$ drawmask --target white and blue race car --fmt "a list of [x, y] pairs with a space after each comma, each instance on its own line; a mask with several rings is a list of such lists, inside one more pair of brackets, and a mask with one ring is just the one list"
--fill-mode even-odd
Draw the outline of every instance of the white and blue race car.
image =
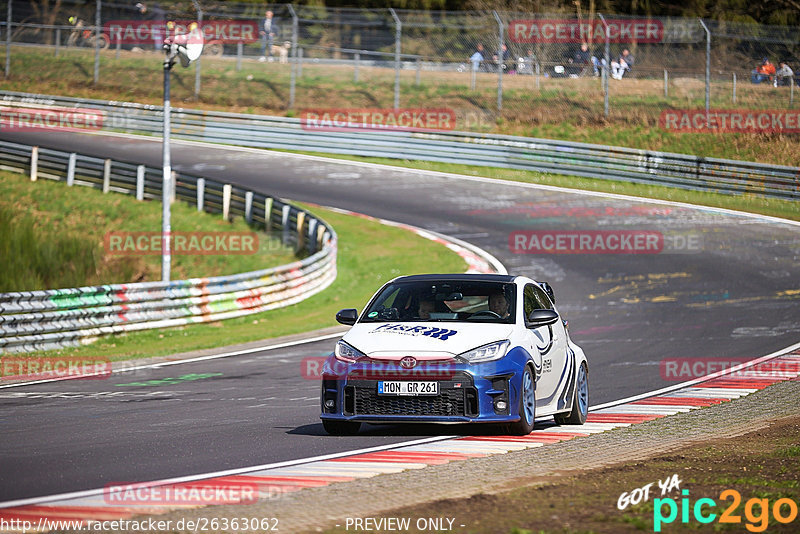
[[340, 310], [336, 321], [351, 326], [322, 366], [321, 417], [326, 432], [337, 435], [358, 433], [362, 423], [464, 423], [481, 422], [503, 424], [510, 433], [525, 435], [532, 431], [535, 417], [554, 416], [558, 424], [584, 424], [588, 408], [588, 363], [582, 350], [569, 339], [567, 324], [556, 311], [554, 293], [548, 284], [520, 276], [471, 274], [401, 276], [385, 284], [372, 298], [360, 317], [355, 309]]

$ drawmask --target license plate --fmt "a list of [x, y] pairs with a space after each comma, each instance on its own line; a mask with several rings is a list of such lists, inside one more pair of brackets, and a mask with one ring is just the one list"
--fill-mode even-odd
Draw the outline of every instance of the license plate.
[[439, 395], [439, 383], [431, 381], [427, 382], [417, 381], [378, 381], [378, 395], [408, 396], [435, 395]]

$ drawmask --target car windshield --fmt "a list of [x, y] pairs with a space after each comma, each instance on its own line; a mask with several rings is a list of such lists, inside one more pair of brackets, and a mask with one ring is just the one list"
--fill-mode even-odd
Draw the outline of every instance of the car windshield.
[[397, 282], [387, 285], [372, 301], [363, 316], [362, 322], [410, 321], [419, 322], [464, 321], [510, 324], [515, 322], [516, 286], [510, 283], [478, 281], [445, 281], [419, 281]]

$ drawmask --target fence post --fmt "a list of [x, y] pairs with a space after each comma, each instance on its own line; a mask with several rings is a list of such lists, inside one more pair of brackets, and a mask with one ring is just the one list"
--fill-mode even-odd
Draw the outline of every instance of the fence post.
[[477, 72], [476, 63], [474, 62], [470, 62], [470, 90], [475, 90], [476, 86], [476, 76]]
[[243, 43], [244, 42], [241, 41], [237, 42], [237, 49], [236, 70], [237, 72], [241, 70], [241, 64], [243, 52]]
[[7, 9], [6, 34], [6, 49], [5, 72], [5, 78], [8, 78], [10, 75], [10, 55], [12, 28], [12, 0], [8, 0]]
[[117, 39], [115, 51], [115, 60], [118, 60], [120, 56], [121, 46], [121, 33], [120, 31], [120, 35]]
[[421, 82], [421, 58], [417, 56], [416, 65], [416, 73], [415, 86], [419, 86]]
[[309, 253], [313, 255], [316, 251], [316, 233], [318, 221], [314, 217], [309, 219], [308, 242]]
[[55, 45], [55, 57], [59, 57], [60, 46], [61, 36], [61, 28], [57, 26], [56, 30]]
[[326, 238], [327, 232], [323, 225], [318, 225], [316, 235], [315, 237], [316, 241], [316, 247], [321, 248], [324, 244]]
[[74, 183], [74, 178], [77, 154], [72, 152], [69, 156], [67, 170], [66, 182], [68, 187], [72, 187]]
[[[198, 99], [201, 88], [201, 58], [199, 57], [194, 61], [195, 67], [195, 76], [194, 97]], [[197, 12], [197, 19], [198, 27], [202, 33], [203, 12], [198, 0], [193, 0], [194, 6]]]
[[537, 60], [535, 64], [535, 73], [536, 79], [535, 77], [537, 91], [540, 90], [540, 72], [541, 74], [540, 64], [537, 57]]
[[304, 246], [305, 239], [305, 235], [302, 231], [305, 219], [305, 212], [299, 210], [297, 214], [296, 227], [297, 238], [296, 251], [298, 252], [302, 250]]
[[360, 53], [356, 52], [354, 56], [354, 83], [358, 83], [359, 81], [359, 73]]
[[702, 19], [703, 18], [698, 19], [700, 24], [705, 31], [706, 35], [706, 54], [705, 77], [705, 101], [706, 123], [706, 127], [710, 129], [710, 115], [709, 117], [710, 109], [710, 65], [711, 43], [711, 32]]
[[110, 176], [112, 159], [106, 159], [104, 162], [103, 179], [102, 192], [105, 194], [109, 192], [110, 186]]
[[267, 197], [264, 204], [264, 210], [265, 232], [271, 232], [272, 226], [271, 216], [273, 207], [273, 198]]
[[136, 193], [136, 198], [138, 201], [142, 201], [144, 192], [145, 172], [145, 166], [140, 164], [137, 168]]
[[222, 214], [222, 218], [227, 221], [229, 220], [230, 204], [231, 200], [232, 186], [229, 184], [225, 184], [223, 187], [223, 199]]
[[667, 69], [664, 69], [664, 97], [668, 99], [668, 73]]
[[290, 80], [290, 92], [288, 109], [293, 109], [295, 104], [296, 76], [297, 53], [298, 43], [298, 17], [291, 3], [286, 5], [292, 17], [292, 60]]
[[789, 105], [790, 109], [793, 106], [794, 90], [794, 76], [790, 77], [790, 98]]
[[96, 85], [99, 81], [100, 48], [101, 20], [101, 0], [96, 0], [95, 27], [95, 47], [94, 70], [94, 79], [93, 83]]
[[602, 14], [598, 13], [598, 15], [604, 27], [605, 37], [604, 64], [602, 67], [601, 72], [603, 76], [602, 80], [604, 95], [604, 115], [607, 119], [609, 115], [609, 80], [610, 58], [610, 32], [609, 27]]
[[503, 77], [504, 53], [503, 49], [504, 45], [504, 26], [503, 22], [496, 11], [492, 11], [494, 17], [498, 24], [499, 39], [498, 60], [498, 76], [497, 99], [497, 108], [498, 112], [502, 112], [503, 96]]
[[289, 227], [290, 209], [291, 209], [289, 205], [284, 205], [282, 208], [282, 216], [281, 220], [282, 230], [282, 240], [283, 244], [288, 244], [289, 240]]
[[247, 191], [245, 195], [245, 219], [248, 224], [252, 223], [252, 211], [253, 191]]
[[205, 178], [198, 178], [196, 186], [197, 191], [196, 206], [198, 212], [202, 212], [204, 208], [204, 200]]
[[736, 95], [737, 87], [737, 76], [735, 72], [733, 74], [732, 96], [732, 101], [735, 105], [737, 98], [737, 93]]
[[395, 72], [394, 95], [394, 108], [395, 110], [399, 109], [400, 77], [400, 69], [401, 65], [400, 62], [402, 31], [402, 24], [394, 9], [390, 7], [389, 9], [395, 24]]
[[30, 180], [33, 182], [37, 181], [38, 175], [38, 151], [39, 147], [34, 145], [31, 149], [31, 163]]
[[302, 78], [303, 61], [304, 53], [303, 48], [299, 47], [297, 52], [298, 54], [297, 77]]

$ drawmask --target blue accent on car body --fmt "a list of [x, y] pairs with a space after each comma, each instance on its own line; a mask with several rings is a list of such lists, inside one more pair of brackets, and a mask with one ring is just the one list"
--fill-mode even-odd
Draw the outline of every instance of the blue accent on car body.
[[[426, 365], [422, 361], [415, 369], [405, 369], [390, 362], [363, 361], [347, 364], [338, 360], [332, 355], [324, 362], [322, 379], [324, 388], [323, 395], [335, 393], [336, 409], [334, 413], [323, 411], [321, 419], [345, 421], [380, 422], [484, 422], [489, 423], [512, 422], [519, 420], [521, 382], [525, 366], [533, 361], [525, 348], [517, 346], [508, 351], [504, 357], [494, 361], [475, 364], [456, 362], [449, 364]], [[472, 416], [448, 415], [403, 415], [345, 414], [345, 388], [357, 381], [374, 380], [377, 395], [377, 380], [441, 380], [444, 375], [459, 376], [468, 375], [472, 383], [464, 386], [474, 388], [477, 394], [478, 413]], [[509, 377], [509, 415], [498, 415], [495, 411], [494, 402], [498, 392], [492, 383], [498, 376]], [[447, 381], [459, 382], [458, 378], [446, 377]], [[437, 375], [437, 371], [444, 373]]]

